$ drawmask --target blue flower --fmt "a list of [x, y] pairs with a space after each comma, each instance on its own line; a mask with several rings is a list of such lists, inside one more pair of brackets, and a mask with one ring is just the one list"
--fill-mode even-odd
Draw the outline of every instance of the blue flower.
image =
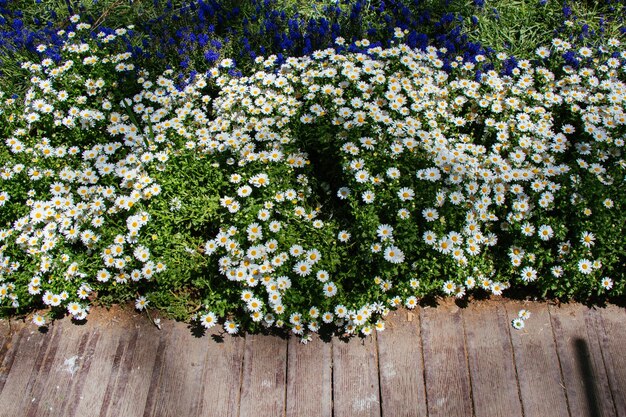
[[204, 47], [209, 41], [209, 36], [205, 34], [200, 34], [198, 37], [198, 44], [202, 47]]
[[362, 5], [360, 1], [357, 1], [353, 6], [351, 10], [350, 17], [351, 20], [358, 20], [360, 16], [360, 14], [362, 10]]
[[414, 48], [425, 49], [428, 45], [428, 36], [422, 33], [418, 33], [412, 30], [407, 37], [407, 43], [410, 47]]
[[13, 21], [12, 26], [14, 30], [18, 31], [22, 29], [23, 27], [23, 22], [21, 19], [15, 18]]
[[218, 60], [219, 58], [219, 53], [213, 50], [208, 50], [210, 51], [205, 52], [204, 56], [205, 60], [211, 63], [212, 63]]
[[587, 24], [583, 24], [581, 28], [581, 33], [583, 36], [587, 36], [589, 32], [589, 26]]
[[564, 13], [565, 18], [569, 18], [572, 14], [572, 11], [570, 7], [565, 3], [562, 9], [563, 15]]
[[566, 63], [571, 66], [577, 69], [579, 65], [579, 61], [576, 57], [576, 53], [573, 51], [567, 51], [569, 52], [565, 52], [562, 56]]

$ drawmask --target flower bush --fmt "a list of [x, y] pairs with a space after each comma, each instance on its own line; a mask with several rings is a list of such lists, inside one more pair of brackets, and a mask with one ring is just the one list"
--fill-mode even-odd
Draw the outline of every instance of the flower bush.
[[[423, 49], [430, 45], [446, 49], [440, 54], [446, 71], [454, 58], [462, 55], [465, 61], [474, 62], [476, 56], [495, 53], [504, 49], [513, 59], [529, 59], [537, 45], [557, 36], [567, 40], [577, 47], [594, 45], [625, 33], [623, 22], [626, 3], [622, 0], [607, 0], [588, 5], [575, 2], [562, 4], [540, 0], [527, 0], [515, 5], [498, 0], [489, 2], [479, 1], [364, 1], [360, 0], [318, 1], [300, 4], [282, 0], [238, 2], [215, 0], [124, 2], [109, 0], [99, 1], [33, 2], [0, 0], [0, 49], [2, 53], [0, 74], [12, 92], [23, 93], [16, 62], [33, 59], [40, 43], [60, 45], [63, 40], [55, 33], [60, 29], [72, 31], [75, 25], [69, 18], [76, 13], [104, 33], [112, 33], [114, 28], [135, 25], [133, 30], [144, 35], [141, 43], [127, 43], [125, 51], [133, 53], [133, 60], [160, 72], [168, 65], [176, 70], [176, 77], [182, 78], [224, 58], [234, 58], [237, 70], [248, 73], [255, 57], [275, 54], [279, 63], [288, 57], [308, 55], [314, 51], [331, 47], [337, 50], [362, 51], [356, 42], [366, 36], [373, 44], [389, 48], [396, 27], [409, 31], [402, 42], [411, 47]], [[56, 48], [49, 48], [43, 53], [56, 60]], [[346, 38], [345, 44], [337, 45], [334, 40], [340, 37]]]
[[[1, 303], [9, 311], [66, 312], [79, 321], [85, 318], [93, 300], [134, 300], [140, 310], [150, 303], [209, 328], [222, 321], [227, 332], [264, 327], [286, 328], [303, 337], [328, 325], [343, 332], [367, 334], [384, 328], [383, 317], [394, 307], [414, 308], [422, 297], [437, 294], [464, 297], [474, 293], [496, 294], [525, 287], [542, 296], [587, 298], [624, 294], [624, 247], [619, 237], [626, 227], [623, 216], [625, 167], [622, 150], [626, 136], [625, 55], [617, 38], [598, 49], [581, 48], [572, 53], [581, 65], [569, 66], [562, 54], [572, 46], [559, 38], [536, 54], [556, 70], [500, 54], [493, 62], [479, 54], [472, 63], [460, 56], [444, 70], [445, 48], [414, 49], [402, 42], [408, 31], [395, 30], [396, 44], [386, 48], [358, 40], [359, 53], [327, 48], [299, 58], [257, 57], [248, 77], [231, 72], [234, 62], [228, 58], [179, 85], [174, 69], [154, 75], [136, 65], [127, 51], [126, 29], [90, 34], [91, 26], [73, 17], [76, 31], [61, 31], [60, 58], [22, 64], [30, 86], [23, 100], [5, 97], [0, 109], [4, 146], [0, 149]], [[41, 326], [46, 318], [38, 313], [32, 321]]]

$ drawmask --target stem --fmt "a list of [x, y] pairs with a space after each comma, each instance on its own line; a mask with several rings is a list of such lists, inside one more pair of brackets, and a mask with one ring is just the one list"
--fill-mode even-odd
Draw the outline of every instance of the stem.
[[145, 309], [147, 317], [148, 317], [152, 324], [160, 330], [161, 330], [161, 325], [156, 323], [151, 316], [149, 312], [149, 309], [146, 307]]

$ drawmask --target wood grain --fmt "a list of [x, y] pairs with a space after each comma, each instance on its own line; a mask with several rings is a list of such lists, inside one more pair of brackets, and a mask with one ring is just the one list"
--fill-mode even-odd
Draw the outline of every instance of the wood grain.
[[386, 330], [377, 333], [379, 360], [379, 371], [382, 401], [381, 407], [383, 416], [398, 416], [415, 417], [427, 415], [426, 395], [424, 380], [424, 369], [420, 330], [420, 310], [399, 310], [391, 313], [385, 320]]
[[423, 308], [421, 314], [421, 331], [424, 355], [425, 379], [428, 410], [429, 416], [458, 417], [472, 415], [471, 387], [466, 355], [462, 318], [460, 309], [450, 301], [446, 301], [446, 303], [435, 308]]
[[569, 405], [571, 410], [576, 410], [576, 415], [583, 416], [615, 416], [615, 410], [598, 338], [593, 313], [590, 309], [580, 304], [564, 304], [559, 307], [551, 306], [549, 310], [554, 331], [557, 350], [560, 362]]
[[[56, 353], [63, 346], [62, 330], [59, 326], [51, 330], [50, 339], [50, 343], [47, 343], [47, 349], [41, 351], [30, 379], [25, 390], [32, 399], [30, 403], [23, 403], [22, 413], [25, 416], [31, 417], [36, 415], [36, 410], [41, 406], [46, 410], [58, 413], [59, 405], [63, 402], [56, 398], [50, 399], [43, 390], [54, 383], [57, 390], [60, 388], [52, 376], [52, 371]], [[37, 378], [31, 377], [37, 373]], [[64, 383], [63, 387], [65, 390], [66, 386]]]
[[134, 329], [123, 329], [125, 330], [119, 338], [117, 345], [115, 349], [111, 365], [111, 371], [105, 388], [103, 391], [103, 396], [99, 414], [100, 417], [106, 416], [109, 412], [114, 399], [115, 392], [121, 384], [125, 385], [124, 379], [128, 377], [128, 373], [123, 366], [125, 358], [131, 357], [136, 347], [137, 343], [138, 332]]
[[568, 405], [564, 386], [561, 374], [550, 318], [546, 304], [513, 302], [507, 302], [506, 306], [508, 317], [508, 323], [518, 316], [519, 310], [523, 308], [531, 311], [531, 317], [527, 320], [525, 329], [520, 330], [510, 329], [511, 339], [514, 352], [524, 415], [528, 417], [537, 417], [550, 416], [554, 417], [569, 416]]
[[207, 345], [207, 340], [193, 336], [187, 326], [182, 323], [167, 323], [161, 332], [161, 343], [159, 357], [156, 361], [150, 388], [144, 413], [144, 417], [169, 416], [196, 416], [202, 401], [201, 394], [201, 389], [204, 384], [203, 378]]
[[594, 313], [597, 318], [597, 329], [604, 360], [605, 367], [617, 415], [621, 417], [626, 415], [626, 355], [624, 350], [626, 345], [626, 311], [623, 307], [619, 307], [614, 305], [610, 305], [604, 308], [598, 308]]
[[2, 391], [0, 395], [0, 416], [5, 417], [23, 416], [31, 402], [38, 400], [32, 396], [32, 387], [40, 374], [50, 343], [54, 339], [51, 330], [47, 335], [30, 326], [24, 326], [17, 337], [18, 341], [14, 343], [8, 354], [13, 351], [15, 355], [14, 359]]
[[287, 341], [276, 336], [260, 335], [247, 335], [245, 339], [245, 349], [243, 365], [243, 375], [239, 416], [246, 416], [263, 415], [269, 417], [285, 415], [285, 410], [287, 351]]
[[334, 417], [358, 417], [363, 416], [380, 417], [380, 404], [376, 335], [376, 334], [363, 338], [355, 337], [346, 342], [334, 337], [332, 341], [333, 357], [333, 393]]
[[332, 417], [332, 346], [330, 342], [323, 342], [317, 335], [307, 344], [301, 344], [298, 337], [291, 337], [288, 343], [288, 349], [286, 417], [310, 416]]
[[[47, 333], [40, 332], [32, 324], [12, 321], [10, 333], [7, 321], [0, 322], [0, 417], [92, 416], [105, 417], [216, 416], [357, 416], [540, 416], [626, 416], [626, 324], [626, 309], [615, 306], [593, 309], [576, 304], [556, 307], [543, 303], [491, 301], [471, 304], [467, 309], [460, 309], [451, 301], [443, 301], [439, 307], [393, 313], [387, 318], [385, 331], [366, 338], [334, 339], [328, 344], [316, 338], [307, 345], [299, 344], [299, 338], [283, 339], [274, 336], [250, 335], [243, 337], [222, 336], [222, 329], [214, 328], [201, 337], [195, 337], [187, 324], [164, 320], [161, 332], [138, 312], [94, 309], [85, 324], [79, 326], [64, 318], [51, 324]], [[510, 322], [522, 307], [530, 310], [532, 315], [521, 332], [512, 329]]]
[[220, 339], [218, 329], [214, 328], [204, 337], [209, 340], [202, 340], [207, 346], [204, 371], [202, 381], [202, 402], [201, 407], [197, 414], [198, 416], [225, 417], [237, 417], [239, 412], [241, 388], [241, 378], [243, 363], [245, 339], [241, 337], [224, 336]]
[[163, 333], [150, 324], [139, 320], [134, 329], [124, 329], [129, 335], [126, 344], [124, 340], [120, 341], [122, 352], [117, 372], [113, 371], [109, 380], [103, 403], [103, 407], [100, 411], [100, 417], [115, 417], [119, 416], [140, 417], [144, 415], [144, 410], [146, 406], [153, 374], [158, 374], [159, 370], [155, 370], [157, 355], [161, 352], [159, 366], [162, 366], [165, 344], [165, 340], [160, 338]]
[[512, 348], [507, 327], [508, 323], [506, 311], [501, 306], [494, 304], [481, 303], [478, 305], [474, 304], [463, 310], [463, 314], [469, 367], [471, 379], [474, 409], [476, 417], [507, 417], [522, 416], [522, 409]]
[[21, 331], [24, 326], [9, 322], [9, 320], [2, 320], [2, 341], [0, 347], [0, 393], [4, 388], [4, 386], [11, 370], [17, 351], [14, 347], [20, 343], [21, 335]]
[[71, 392], [75, 386], [82, 386], [82, 368], [90, 362], [87, 353], [88, 346], [94, 347], [94, 337], [97, 338], [92, 329], [85, 329], [72, 323], [68, 319], [55, 322], [51, 330], [51, 343], [39, 375], [34, 382], [31, 392], [32, 400], [24, 415], [31, 417], [68, 415], [68, 409], [76, 399]]
[[79, 382], [73, 386], [71, 395], [72, 403], [68, 408], [69, 413], [64, 414], [69, 417], [78, 417], [88, 415], [94, 411], [102, 409], [109, 382], [114, 371], [113, 366], [119, 364], [118, 352], [119, 346], [127, 343], [127, 332], [118, 327], [106, 327], [96, 324], [92, 338], [98, 342], [94, 345], [90, 344], [84, 352], [85, 361], [77, 374]]

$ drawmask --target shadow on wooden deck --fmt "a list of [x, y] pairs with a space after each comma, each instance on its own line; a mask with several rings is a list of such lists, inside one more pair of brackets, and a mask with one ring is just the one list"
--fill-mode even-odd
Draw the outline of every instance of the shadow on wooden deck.
[[[197, 338], [187, 324], [164, 320], [160, 331], [139, 313], [115, 308], [94, 310], [85, 325], [75, 325], [67, 318], [54, 323], [46, 334], [38, 331], [34, 326], [14, 321], [0, 321], [0, 417], [39, 416], [146, 416], [352, 416], [626, 416], [626, 309], [612, 305], [595, 309], [578, 304], [554, 305], [518, 301], [497, 300], [474, 302], [462, 309], [451, 301], [442, 301], [439, 306], [392, 312], [386, 321], [387, 330], [366, 338], [315, 340], [304, 346], [296, 337], [288, 339], [266, 335], [224, 336], [216, 328]], [[523, 307], [533, 314], [522, 331], [512, 330], [510, 322]]]

